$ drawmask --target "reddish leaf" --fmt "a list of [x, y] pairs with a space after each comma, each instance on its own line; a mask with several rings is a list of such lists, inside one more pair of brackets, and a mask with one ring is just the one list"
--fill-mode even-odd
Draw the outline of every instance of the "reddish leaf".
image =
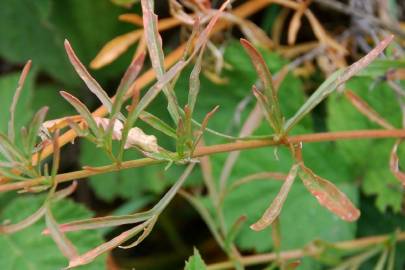
[[312, 194], [318, 201], [321, 205], [325, 207], [330, 211], [335, 214], [343, 220], [351, 222], [355, 221], [360, 217], [360, 212], [347, 197], [344, 193], [343, 193], [333, 184], [317, 175], [308, 168], [302, 163], [300, 163], [301, 169], [299, 175], [303, 182], [305, 186]]
[[279, 216], [280, 212], [295, 179], [298, 171], [299, 165], [295, 163], [291, 168], [279, 192], [269, 207], [262, 216], [257, 222], [250, 226], [250, 228], [256, 231], [260, 231], [264, 229], [273, 223], [275, 219]]

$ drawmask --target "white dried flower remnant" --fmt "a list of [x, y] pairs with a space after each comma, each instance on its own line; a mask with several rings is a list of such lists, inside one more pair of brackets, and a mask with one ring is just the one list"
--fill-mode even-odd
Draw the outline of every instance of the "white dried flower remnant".
[[[112, 137], [112, 139], [117, 140], [121, 140], [121, 136], [123, 127], [123, 123], [120, 121], [116, 119], [114, 122]], [[97, 126], [101, 127], [105, 130], [107, 129], [109, 125], [110, 119], [106, 118], [96, 117], [94, 117], [95, 123], [96, 121]]]
[[[145, 134], [140, 128], [134, 127], [129, 130], [128, 137], [124, 147], [126, 149], [133, 147], [137, 147], [143, 150], [143, 151], [156, 153], [160, 151], [158, 149], [157, 138], [154, 136]], [[44, 122], [42, 126], [40, 135], [43, 141], [47, 139], [51, 138], [49, 131], [57, 125], [61, 120], [65, 120], [65, 118], [61, 118]], [[122, 131], [124, 127], [123, 123], [119, 120], [117, 118], [114, 122], [112, 137], [113, 140], [122, 140]], [[100, 127], [105, 131], [108, 127], [111, 119], [99, 117], [93, 117], [98, 127]]]
[[159, 152], [158, 147], [157, 140], [155, 136], [151, 135], [147, 135], [139, 128], [135, 127], [130, 129], [128, 134], [128, 138], [125, 145], [125, 149], [135, 146], [136, 146], [147, 152], [155, 152], [153, 153]]

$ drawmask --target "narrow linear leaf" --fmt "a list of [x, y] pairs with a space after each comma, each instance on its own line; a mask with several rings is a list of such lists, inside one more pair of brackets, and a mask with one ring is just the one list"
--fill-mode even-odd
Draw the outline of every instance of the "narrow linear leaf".
[[166, 123], [157, 117], [152, 114], [145, 111], [143, 111], [139, 116], [141, 120], [157, 130], [158, 130], [170, 137], [176, 139], [176, 131]]
[[43, 206], [40, 208], [34, 213], [28, 217], [21, 221], [15, 224], [3, 225], [0, 226], [0, 234], [11, 234], [17, 232], [26, 228], [32, 225], [38, 221], [44, 215], [46, 210], [45, 206]]
[[120, 82], [120, 83], [117, 90], [116, 95], [114, 102], [113, 107], [111, 114], [113, 115], [120, 110], [121, 107], [123, 102], [123, 99], [130, 86], [131, 86], [138, 76], [143, 66], [145, 58], [145, 55], [146, 54], [142, 53], [132, 61]]
[[[142, 0], [141, 3], [143, 15], [144, 33], [147, 46], [152, 66], [155, 71], [157, 75], [157, 80], [161, 79], [165, 72], [164, 63], [164, 55], [162, 45], [162, 40], [160, 35], [158, 31], [157, 15], [153, 11], [153, 2], [146, 0]], [[180, 112], [178, 104], [177, 99], [173, 90], [165, 85], [162, 89], [167, 98], [168, 102], [168, 110], [176, 124], [178, 121], [180, 116]]]
[[11, 180], [18, 180], [23, 181], [28, 180], [31, 178], [24, 177], [20, 175], [16, 174], [11, 171], [9, 171], [3, 168], [2, 164], [0, 164], [0, 174], [5, 177]]
[[360, 212], [347, 197], [344, 193], [343, 193], [333, 184], [325, 179], [322, 178], [314, 173], [301, 162], [300, 164], [301, 170], [299, 171], [299, 175], [303, 182], [305, 186], [318, 201], [320, 204], [339, 217], [345, 221], [353, 222], [357, 220], [360, 216]]
[[125, 95], [132, 84], [138, 76], [142, 68], [145, 58], [145, 54], [141, 53], [138, 57], [133, 60], [124, 75], [118, 87], [112, 106], [111, 115], [111, 119], [106, 130], [106, 137], [108, 142], [111, 142], [113, 135], [114, 126], [115, 126], [117, 118], [123, 121], [126, 119], [120, 112], [125, 99]]
[[298, 122], [323, 100], [330, 94], [338, 87], [338, 81], [339, 77], [343, 74], [343, 70], [338, 70], [328, 77], [317, 89], [299, 109], [294, 116], [287, 120], [284, 126], [284, 131], [287, 132], [291, 130]]
[[132, 31], [119, 36], [118, 36], [106, 43], [96, 56], [90, 63], [90, 67], [93, 69], [99, 69], [111, 63], [126, 51], [130, 46], [136, 42], [141, 38], [143, 34], [143, 30], [141, 29], [139, 30]]
[[257, 89], [255, 85], [253, 85], [252, 88], [252, 92], [255, 97], [257, 100], [259, 106], [268, 123], [273, 127], [273, 121], [271, 117], [269, 116], [271, 115], [270, 108], [269, 106], [267, 97]]
[[10, 119], [8, 125], [8, 136], [11, 142], [14, 142], [15, 138], [15, 128], [14, 124], [15, 120], [15, 113], [17, 104], [20, 96], [27, 76], [30, 70], [32, 64], [32, 60], [28, 60], [23, 69], [19, 79], [17, 87], [15, 93], [13, 97], [12, 103], [9, 110], [10, 114]]
[[38, 111], [33, 118], [28, 128], [28, 135], [26, 139], [26, 153], [28, 156], [28, 158], [30, 158], [32, 154], [34, 148], [38, 137], [39, 131], [44, 121], [49, 108], [48, 107], [44, 107]]
[[203, 134], [207, 128], [208, 123], [212, 116], [216, 113], [219, 108], [219, 107], [217, 104], [211, 111], [206, 114], [201, 125], [199, 130], [198, 130], [194, 140], [192, 151], [194, 151], [201, 139]]
[[87, 264], [91, 262], [95, 259], [102, 254], [115, 248], [131, 238], [132, 237], [137, 234], [144, 229], [147, 224], [145, 222], [134, 227], [124, 232], [110, 240], [83, 254], [69, 261], [69, 265], [66, 269], [70, 269], [78, 266]]
[[[102, 217], [82, 220], [76, 221], [69, 223], [59, 225], [59, 230], [63, 232], [73, 231], [94, 229], [106, 227], [116, 226], [128, 224], [132, 224], [145, 221], [160, 213], [168, 204], [175, 195], [184, 182], [187, 178], [191, 172], [195, 164], [191, 163], [186, 169], [174, 185], [170, 189], [162, 198], [151, 210], [139, 213], [133, 215], [117, 216]], [[50, 234], [48, 230], [45, 230], [41, 233], [45, 234]]]
[[345, 82], [355, 75], [359, 72], [366, 67], [377, 58], [380, 53], [383, 52], [386, 47], [391, 43], [394, 38], [394, 35], [389, 35], [384, 39], [374, 48], [366, 55], [359, 60], [354, 63], [347, 68], [346, 68], [344, 72], [340, 77], [338, 81], [338, 85], [339, 85]]
[[232, 1], [228, 0], [221, 5], [221, 6], [215, 13], [210, 21], [206, 27], [201, 33], [198, 37], [198, 38], [195, 44], [194, 51], [191, 56], [192, 57], [197, 53], [199, 49], [203, 47], [208, 41], [212, 30], [215, 25], [225, 9], [230, 3]]
[[179, 61], [173, 66], [163, 75], [161, 79], [156, 82], [146, 93], [141, 99], [137, 105], [129, 114], [123, 130], [122, 135], [121, 152], [123, 151], [126, 141], [128, 137], [128, 132], [140, 115], [161, 91], [163, 87], [167, 84], [185, 67], [186, 63], [185, 61]]
[[74, 68], [80, 77], [84, 82], [91, 92], [96, 95], [103, 105], [107, 108], [111, 113], [112, 105], [111, 101], [108, 95], [98, 83], [90, 74], [85, 67], [80, 61], [74, 52], [68, 40], [65, 40], [64, 45], [69, 59]]
[[260, 231], [271, 225], [280, 214], [284, 203], [293, 184], [298, 172], [299, 166], [298, 164], [294, 164], [291, 168], [279, 192], [269, 207], [262, 216], [257, 222], [250, 226], [251, 230]]
[[91, 113], [85, 105], [78, 99], [72, 95], [64, 91], [60, 91], [61, 96], [66, 99], [86, 121], [91, 130], [95, 133], [97, 137], [101, 136], [100, 130], [98, 128], [97, 124], [94, 119]]
[[132, 243], [132, 244], [124, 246], [120, 245], [119, 248], [124, 249], [129, 249], [134, 247], [138, 245], [152, 232], [154, 225], [155, 225], [158, 218], [157, 214], [150, 219], [146, 222], [148, 222], [148, 225], [143, 229], [143, 233], [139, 236], [137, 240]]
[[[150, 211], [145, 211], [131, 215], [115, 216], [111, 216], [101, 217], [75, 221], [69, 223], [61, 224], [59, 226], [59, 230], [63, 232], [67, 232], [87, 230], [91, 230], [101, 228], [117, 226], [142, 222], [151, 218], [154, 214]], [[47, 235], [49, 234], [49, 230], [45, 229], [41, 234]]]
[[399, 165], [399, 158], [397, 154], [397, 152], [398, 148], [402, 141], [401, 139], [398, 139], [395, 143], [391, 151], [390, 160], [390, 169], [391, 171], [394, 175], [402, 184], [405, 188], [405, 173], [400, 170]]
[[365, 56], [345, 69], [342, 69], [335, 72], [326, 80], [322, 83], [319, 87], [311, 96], [301, 107], [296, 113], [296, 114], [287, 121], [284, 126], [284, 131], [287, 132], [294, 126], [307, 114], [338, 87], [344, 83], [352, 77], [358, 73], [368, 65], [386, 48], [393, 39], [392, 34], [386, 38]]
[[190, 75], [189, 86], [189, 90], [188, 101], [187, 103], [191, 114], [193, 113], [195, 105], [200, 88], [200, 81], [199, 77], [200, 75], [202, 62], [204, 51], [205, 50], [201, 50], [198, 56], [195, 64]]
[[265, 110], [268, 111], [270, 122], [271, 125], [277, 134], [281, 132], [283, 121], [282, 113], [280, 109], [276, 90], [273, 83], [272, 76], [262, 56], [250, 42], [244, 39], [239, 40], [249, 56], [252, 63], [263, 85], [263, 93], [267, 100], [266, 106], [269, 107]]
[[183, 190], [180, 190], [179, 193], [182, 196], [191, 204], [201, 217], [204, 221], [213, 236], [218, 244], [223, 248], [225, 248], [225, 244], [224, 240], [218, 231], [218, 227], [210, 213], [204, 205], [199, 199], [194, 196]]
[[8, 138], [8, 137], [1, 133], [0, 134], [0, 151], [5, 157], [7, 159], [12, 162], [14, 161], [19, 162], [23, 162], [26, 160], [24, 156], [20, 151]]
[[50, 232], [50, 234], [60, 250], [64, 256], [70, 260], [72, 260], [78, 257], [79, 255], [76, 249], [69, 239], [59, 230], [58, 225], [51, 212], [49, 202], [46, 207], [45, 218], [46, 224]]
[[233, 244], [237, 236], [238, 235], [247, 219], [247, 217], [245, 216], [241, 216], [241, 217], [237, 219], [235, 223], [234, 223], [229, 231], [226, 236], [224, 242], [225, 248], [227, 251], [231, 251], [232, 244]]

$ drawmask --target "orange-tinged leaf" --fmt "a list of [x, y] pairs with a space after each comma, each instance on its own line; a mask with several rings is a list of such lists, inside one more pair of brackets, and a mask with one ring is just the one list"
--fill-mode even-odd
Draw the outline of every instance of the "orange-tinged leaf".
[[401, 139], [398, 139], [395, 143], [393, 147], [391, 152], [390, 163], [390, 169], [391, 171], [394, 175], [402, 184], [405, 188], [405, 173], [400, 170], [399, 165], [399, 158], [397, 154], [397, 150], [399, 146], [402, 141]]
[[339, 190], [334, 184], [323, 178], [317, 175], [308, 168], [301, 162], [300, 164], [301, 170], [299, 171], [299, 175], [303, 182], [305, 186], [318, 201], [320, 204], [339, 217], [343, 220], [351, 222], [356, 221], [360, 216], [360, 212], [352, 202], [348, 199], [346, 195]]
[[137, 14], [133, 13], [126, 13], [128, 14], [123, 14], [118, 17], [119, 20], [125, 22], [131, 23], [135, 25], [141, 26], [142, 28], [143, 24], [143, 20], [142, 17]]
[[133, 44], [141, 38], [143, 34], [143, 30], [137, 30], [121, 35], [113, 39], [106, 44], [104, 46], [97, 55], [90, 63], [90, 67], [94, 69], [98, 69], [111, 63], [126, 51]]
[[301, 26], [301, 20], [302, 16], [307, 8], [310, 2], [309, 0], [302, 2], [299, 9], [295, 12], [290, 22], [289, 28], [288, 31], [288, 43], [289, 45], [293, 45], [295, 43], [297, 34]]
[[346, 49], [336, 41], [328, 35], [326, 31], [318, 20], [315, 16], [310, 10], [306, 10], [305, 13], [304, 13], [310, 23], [316, 37], [323, 43], [343, 54], [346, 54]]
[[291, 168], [279, 192], [269, 207], [262, 216], [257, 222], [250, 226], [250, 228], [256, 231], [260, 231], [271, 225], [277, 218], [280, 214], [281, 210], [289, 192], [293, 184], [297, 174], [299, 168], [299, 164], [294, 164]]

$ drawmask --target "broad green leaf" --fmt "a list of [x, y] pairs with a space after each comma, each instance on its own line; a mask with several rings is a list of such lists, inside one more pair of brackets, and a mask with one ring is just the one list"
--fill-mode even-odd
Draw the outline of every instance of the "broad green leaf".
[[184, 270], [203, 270], [207, 269], [206, 265], [201, 257], [201, 256], [199, 252], [195, 247], [194, 250], [194, 254], [191, 256], [189, 258], [186, 262]]
[[[43, 220], [19, 232], [9, 235], [0, 235], [0, 247], [2, 251], [2, 255], [0, 261], [0, 268], [13, 270], [26, 269], [35, 269], [48, 270], [61, 269], [67, 265], [67, 261], [56, 247], [52, 239], [48, 236], [41, 235], [41, 231], [45, 226], [45, 221]], [[44, 196], [24, 196], [13, 200], [5, 209], [1, 214], [1, 220], [10, 219], [12, 223], [20, 220], [40, 207], [44, 200]], [[62, 200], [54, 205], [52, 209], [56, 219], [60, 222], [66, 222], [75, 219], [80, 219], [90, 217], [91, 213], [81, 206], [69, 200]], [[69, 233], [68, 236], [75, 244], [80, 252], [83, 252], [103, 241], [99, 233], [95, 231], [90, 232], [81, 232]], [[83, 269], [103, 269], [104, 265], [103, 258], [99, 258], [97, 261]]]

